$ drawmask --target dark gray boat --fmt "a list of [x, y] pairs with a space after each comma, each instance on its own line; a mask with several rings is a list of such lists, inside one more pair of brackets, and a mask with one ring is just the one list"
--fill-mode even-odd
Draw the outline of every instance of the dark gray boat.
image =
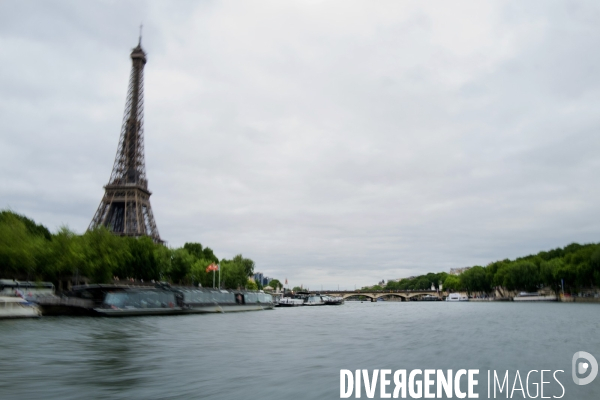
[[44, 315], [75, 315], [108, 316], [177, 315], [184, 314], [217, 313], [264, 310], [274, 308], [272, 296], [261, 292], [239, 291], [187, 287], [172, 287], [167, 284], [159, 284], [155, 287], [145, 286], [139, 287], [120, 285], [94, 285], [74, 287], [66, 296], [45, 299], [39, 303]]

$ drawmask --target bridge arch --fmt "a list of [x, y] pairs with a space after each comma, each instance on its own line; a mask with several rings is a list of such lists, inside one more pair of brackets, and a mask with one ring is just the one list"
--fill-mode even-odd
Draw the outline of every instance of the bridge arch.
[[394, 297], [398, 297], [404, 300], [405, 302], [410, 297], [403, 293], [380, 293], [375, 296], [376, 299], [386, 297], [390, 297], [390, 296]]
[[345, 299], [352, 297], [358, 297], [362, 296], [367, 297], [371, 299], [376, 299], [375, 295], [374, 295], [370, 293], [349, 293], [341, 295], [344, 300]]
[[442, 294], [436, 291], [426, 290], [410, 291], [412, 290], [404, 290], [402, 291], [376, 291], [372, 292], [366, 291], [365, 292], [359, 291], [336, 291], [312, 292], [315, 294], [319, 294], [339, 297], [346, 299], [353, 297], [358, 297], [362, 296], [371, 300], [371, 301], [375, 301], [380, 298], [388, 296], [400, 297], [403, 300], [407, 301], [420, 296], [430, 295], [437, 296], [441, 298]]

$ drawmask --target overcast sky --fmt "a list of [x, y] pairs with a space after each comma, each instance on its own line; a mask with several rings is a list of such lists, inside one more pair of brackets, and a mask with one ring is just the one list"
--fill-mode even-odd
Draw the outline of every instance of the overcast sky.
[[145, 70], [145, 130], [146, 164], [152, 207], [160, 235], [174, 248], [195, 241], [211, 247], [221, 259], [240, 253], [256, 261], [256, 270], [298, 286], [351, 289], [379, 281], [517, 257], [577, 242], [598, 242], [600, 221], [600, 4], [596, 2], [501, 1], [469, 2], [328, 1], [82, 2], [0, 1], [0, 207], [23, 213], [54, 231], [64, 224], [83, 234], [97, 209], [112, 168], [119, 137], [131, 64], [130, 51], [137, 44], [139, 25], [143, 23], [143, 47], [149, 55]]

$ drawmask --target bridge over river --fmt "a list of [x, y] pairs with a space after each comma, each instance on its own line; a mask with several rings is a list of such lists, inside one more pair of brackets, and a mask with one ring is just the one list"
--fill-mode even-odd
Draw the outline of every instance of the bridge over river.
[[318, 294], [342, 297], [343, 299], [347, 299], [351, 297], [358, 297], [362, 296], [371, 299], [371, 301], [376, 301], [380, 298], [387, 298], [394, 297], [401, 301], [417, 300], [425, 296], [436, 296], [441, 300], [445, 294], [434, 290], [392, 290], [388, 291], [384, 290], [380, 291], [370, 291], [368, 290], [364, 291], [357, 290], [353, 291], [311, 291], [310, 294]]

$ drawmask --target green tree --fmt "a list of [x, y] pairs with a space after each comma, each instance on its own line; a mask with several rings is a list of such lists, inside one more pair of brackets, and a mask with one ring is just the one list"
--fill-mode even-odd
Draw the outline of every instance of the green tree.
[[63, 225], [48, 244], [48, 251], [47, 266], [43, 280], [48, 280], [54, 282], [61, 282], [65, 279], [69, 279], [86, 263], [86, 257], [84, 251], [84, 247], [83, 238], [72, 231]]
[[242, 264], [233, 260], [231, 261], [221, 261], [221, 281], [222, 287], [231, 289], [244, 288], [248, 280], [248, 277], [245, 272], [244, 268]]
[[283, 284], [278, 280], [277, 279], [273, 279], [269, 282], [269, 286], [273, 287], [274, 289], [281, 288], [279, 289], [283, 288]]
[[549, 260], [541, 263], [540, 268], [540, 280], [544, 285], [552, 287], [553, 290], [558, 293], [560, 289], [561, 285], [559, 276], [561, 271], [564, 267], [564, 261], [560, 258], [549, 258]]
[[213, 263], [219, 263], [219, 260], [215, 255], [212, 249], [208, 247], [205, 247], [202, 253], [202, 257], [207, 260], [208, 260]]
[[204, 287], [213, 287], [213, 273], [215, 278], [215, 285], [218, 285], [218, 271], [214, 272], [214, 274], [212, 271], [206, 272], [207, 267], [213, 263], [213, 261], [202, 258], [203, 259], [196, 259], [193, 263], [189, 274], [189, 278], [196, 287], [199, 283]]
[[30, 234], [23, 222], [14, 216], [6, 215], [1, 222], [0, 227], [0, 273], [2, 277], [24, 279], [27, 275], [27, 271], [35, 271], [37, 265], [36, 260], [36, 252], [37, 246], [35, 242], [36, 238]]
[[47, 229], [40, 225], [36, 225], [32, 220], [9, 211], [2, 211], [0, 214], [0, 276], [5, 278], [24, 279], [40, 279], [45, 276], [48, 265], [47, 261], [48, 259], [49, 241], [46, 235]]
[[196, 260], [194, 256], [189, 253], [185, 248], [180, 248], [173, 251], [172, 263], [170, 271], [170, 275], [172, 282], [180, 284], [191, 283], [190, 274], [193, 265]]
[[112, 280], [114, 273], [122, 265], [128, 262], [131, 256], [127, 242], [121, 237], [116, 236], [103, 227], [87, 231], [83, 236], [83, 249], [84, 259], [80, 268], [76, 271], [79, 276], [84, 276], [97, 283], [106, 283]]
[[234, 257], [232, 261], [236, 263], [241, 264], [244, 270], [245, 275], [248, 277], [252, 276], [254, 273], [254, 266], [255, 266], [254, 262], [250, 259], [245, 258], [240, 254], [239, 254]]
[[131, 256], [127, 258], [126, 262], [117, 267], [114, 272], [118, 277], [132, 277], [136, 279], [142, 279], [146, 281], [155, 280], [160, 280], [161, 272], [155, 250], [156, 245], [151, 238], [147, 236], [137, 238], [129, 237], [123, 238], [127, 245]]
[[458, 291], [462, 289], [461, 280], [458, 276], [454, 275], [448, 275], [444, 281], [443, 282], [443, 287], [445, 290]]
[[199, 243], [185, 243], [183, 247], [184, 249], [188, 251], [188, 253], [192, 255], [198, 259], [200, 259], [204, 258], [202, 245]]
[[517, 290], [536, 291], [540, 285], [541, 281], [538, 267], [532, 261], [525, 261], [521, 259], [521, 260], [506, 264], [503, 264], [498, 270], [494, 277], [494, 285], [504, 287], [509, 290]]
[[459, 276], [462, 286], [466, 288], [469, 293], [474, 292], [483, 292], [487, 293], [491, 292], [492, 288], [492, 284], [491, 277], [487, 273], [485, 268], [480, 266], [475, 266], [465, 271]]
[[40, 224], [37, 224], [32, 220], [22, 215], [13, 212], [9, 210], [0, 211], [0, 224], [3, 224], [5, 221], [10, 223], [10, 221], [15, 220], [21, 221], [25, 227], [28, 233], [34, 236], [42, 237], [47, 240], [51, 240], [52, 235], [48, 229], [44, 226]]
[[258, 285], [253, 281], [249, 279], [248, 278], [246, 285], [246, 289], [249, 290], [258, 290]]
[[166, 279], [170, 276], [171, 272], [172, 262], [174, 250], [162, 245], [156, 245], [153, 250], [155, 259], [157, 264], [158, 274], [159, 275], [158, 280], [162, 281]]
[[399, 284], [399, 282], [397, 281], [392, 280], [388, 280], [385, 287], [385, 290], [398, 290]]

